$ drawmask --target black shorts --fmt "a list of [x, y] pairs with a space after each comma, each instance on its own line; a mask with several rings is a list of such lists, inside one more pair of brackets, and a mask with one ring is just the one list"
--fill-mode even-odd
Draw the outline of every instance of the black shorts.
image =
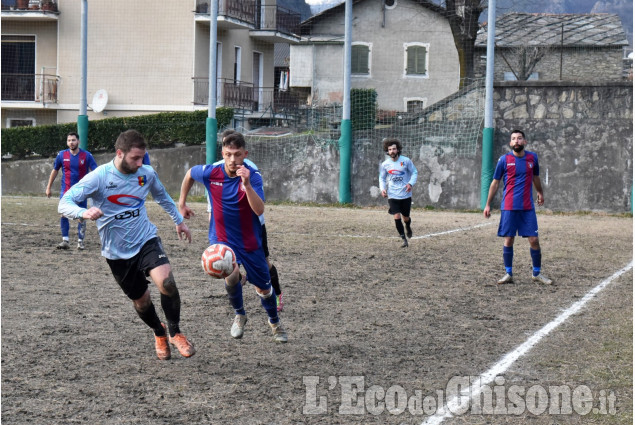
[[393, 215], [399, 213], [406, 217], [409, 217], [411, 208], [412, 201], [411, 198], [412, 197], [404, 199], [388, 199], [389, 207], [388, 213]]
[[151, 270], [164, 264], [169, 264], [169, 261], [163, 249], [160, 238], [156, 237], [147, 241], [136, 255], [128, 259], [111, 260], [107, 259], [108, 264], [116, 281], [127, 296], [132, 300], [136, 300], [142, 297], [148, 287], [148, 282], [146, 278], [149, 274]]
[[265, 224], [262, 224], [262, 246], [265, 256], [265, 257], [269, 257], [269, 253], [267, 237], [266, 228]]

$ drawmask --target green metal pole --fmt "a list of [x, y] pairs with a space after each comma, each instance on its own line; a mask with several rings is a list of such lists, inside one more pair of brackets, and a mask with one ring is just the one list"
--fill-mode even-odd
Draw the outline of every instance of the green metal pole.
[[480, 206], [483, 210], [486, 204], [490, 185], [492, 181], [494, 168], [493, 159], [493, 144], [494, 128], [483, 128], [483, 144], [482, 159], [481, 182], [481, 202]]
[[343, 204], [346, 203], [351, 203], [351, 163], [352, 141], [352, 126], [350, 118], [341, 121], [341, 136], [339, 140], [340, 162], [339, 196], [339, 202]]
[[88, 134], [89, 124], [89, 120], [87, 115], [78, 115], [77, 124], [77, 128], [80, 140], [80, 145], [79, 145], [81, 149], [87, 150]]
[[206, 164], [211, 164], [217, 160], [216, 154], [217, 150], [217, 119], [208, 117], [206, 120]]

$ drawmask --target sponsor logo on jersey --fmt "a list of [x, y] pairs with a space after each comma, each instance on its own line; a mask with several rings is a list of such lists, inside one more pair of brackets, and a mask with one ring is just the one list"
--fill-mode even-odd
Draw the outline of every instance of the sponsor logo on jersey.
[[124, 194], [117, 194], [113, 195], [107, 197], [108, 201], [109, 201], [117, 205], [124, 206], [132, 208], [137, 208], [144, 204], [144, 200], [138, 197], [132, 195]]
[[223, 183], [221, 182], [210, 182], [210, 185], [223, 186]]
[[118, 186], [111, 181], [111, 182], [107, 183], [109, 184], [104, 188], [108, 190], [109, 190], [117, 188]]
[[145, 184], [147, 180], [145, 175], [138, 177], [138, 182], [139, 186], [143, 187]]
[[406, 173], [404, 171], [400, 170], [388, 170], [387, 173], [393, 175], [402, 176]]

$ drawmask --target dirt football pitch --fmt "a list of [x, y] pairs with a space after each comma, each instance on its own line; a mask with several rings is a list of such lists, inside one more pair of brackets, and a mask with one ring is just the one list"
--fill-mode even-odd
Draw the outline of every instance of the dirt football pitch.
[[[191, 245], [178, 239], [169, 217], [153, 202], [148, 202], [149, 217], [156, 224], [172, 266], [182, 300], [181, 329], [197, 347], [197, 354], [188, 360], [175, 352], [169, 362], [156, 359], [153, 336], [116, 284], [102, 256], [95, 223], [88, 223], [85, 251], [59, 251], [54, 247], [61, 241], [56, 198], [2, 197], [1, 277], [2, 349], [2, 424], [460, 424], [631, 424], [633, 420], [633, 272], [633, 217], [601, 215], [562, 215], [540, 212], [538, 217], [544, 274], [555, 280], [551, 287], [532, 283], [528, 241], [518, 238], [515, 247], [514, 285], [496, 285], [502, 274], [502, 240], [496, 236], [499, 214], [486, 221], [482, 213], [412, 210], [414, 236], [408, 249], [401, 249], [392, 218], [385, 210], [277, 205], [267, 205], [266, 212], [271, 258], [278, 268], [286, 303], [281, 317], [290, 337], [287, 345], [274, 342], [256, 291], [248, 284], [243, 294], [249, 320], [242, 340], [232, 340], [229, 331], [234, 316], [221, 281], [208, 278], [201, 269], [200, 254], [208, 246], [205, 204], [189, 204], [199, 214], [188, 222], [193, 238]], [[443, 419], [439, 408], [452, 399], [454, 384], [484, 374], [578, 302], [583, 306], [541, 337], [515, 360], [495, 370], [496, 378], [488, 381], [482, 397], [471, 399], [467, 410]], [[151, 295], [162, 318], [157, 288], [152, 285]], [[71, 241], [76, 239], [76, 225], [71, 223]], [[556, 386], [562, 396], [552, 397]], [[495, 402], [487, 402], [487, 390]]]

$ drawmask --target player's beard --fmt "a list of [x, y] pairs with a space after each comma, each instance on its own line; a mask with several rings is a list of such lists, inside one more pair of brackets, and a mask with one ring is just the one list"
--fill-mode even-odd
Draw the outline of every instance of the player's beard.
[[524, 145], [515, 145], [513, 148], [514, 152], [519, 153], [523, 151], [524, 149]]
[[139, 167], [133, 168], [128, 165], [126, 161], [126, 158], [124, 157], [120, 164], [121, 171], [125, 174], [132, 174], [136, 173]]
[[398, 152], [394, 153], [389, 154], [390, 157], [394, 160], [395, 160], [399, 157], [400, 153]]

